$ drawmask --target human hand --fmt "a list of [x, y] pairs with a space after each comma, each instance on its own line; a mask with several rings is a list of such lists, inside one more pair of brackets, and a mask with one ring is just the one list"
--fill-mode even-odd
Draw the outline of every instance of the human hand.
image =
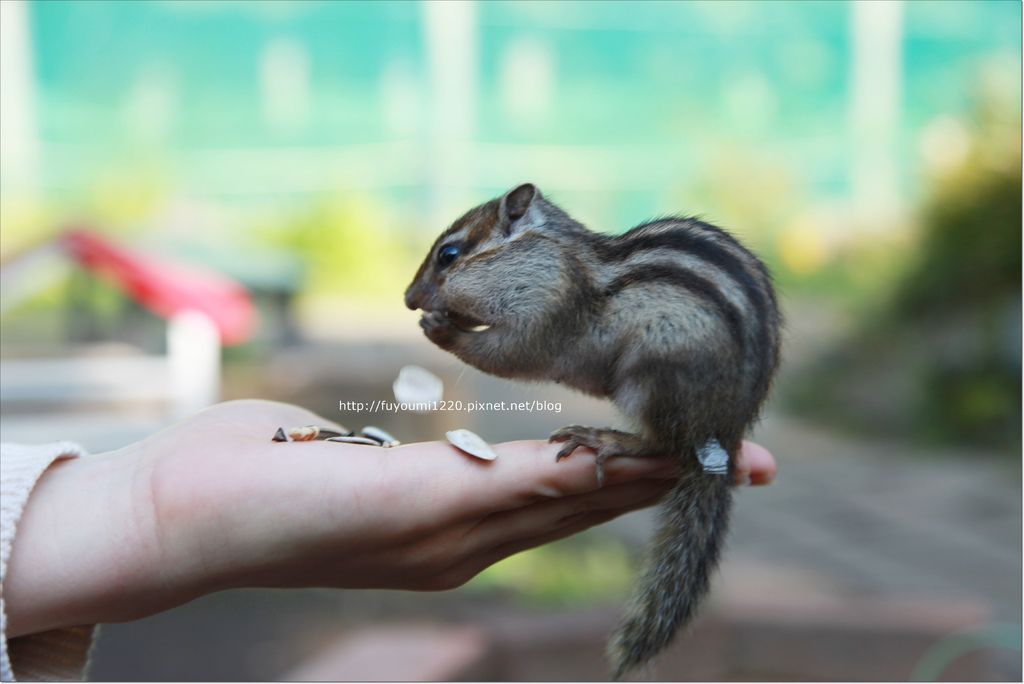
[[[300, 407], [265, 401], [240, 401], [217, 405], [122, 450], [54, 465], [39, 482], [22, 519], [5, 585], [10, 636], [61, 626], [128, 620], [161, 611], [213, 591], [242, 586], [444, 589], [460, 585], [486, 567], [510, 554], [570, 535], [625, 513], [654, 503], [671, 486], [676, 467], [666, 460], [618, 458], [606, 463], [607, 484], [598, 489], [592, 459], [576, 457], [555, 463], [556, 446], [537, 441], [497, 444], [498, 460], [487, 463], [462, 454], [444, 442], [413, 444], [388, 449], [327, 442], [275, 443], [268, 439], [279, 426], [331, 423]], [[746, 443], [736, 467], [739, 476], [761, 485], [774, 477], [775, 465], [765, 449]]]

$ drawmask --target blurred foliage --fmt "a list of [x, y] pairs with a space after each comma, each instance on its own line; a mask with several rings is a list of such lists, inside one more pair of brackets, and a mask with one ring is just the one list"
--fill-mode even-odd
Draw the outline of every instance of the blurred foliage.
[[891, 318], [920, 321], [947, 314], [951, 308], [988, 308], [1003, 306], [1007, 298], [1019, 294], [1021, 274], [1021, 241], [1020, 226], [1021, 175], [1017, 173], [998, 173], [981, 167], [976, 161], [943, 182], [924, 210], [925, 230], [918, 250], [903, 281], [898, 287], [888, 313]]
[[977, 114], [969, 151], [960, 162], [933, 175], [929, 196], [921, 208], [919, 238], [888, 296], [877, 299], [851, 337], [806, 368], [790, 390], [790, 401], [798, 410], [859, 431], [903, 434], [932, 442], [980, 444], [1018, 452], [1021, 442], [1021, 164], [1019, 131], [1001, 124], [1006, 119], [982, 105]]
[[378, 202], [371, 195], [339, 194], [321, 198], [289, 215], [278, 217], [253, 231], [252, 237], [257, 244], [279, 248], [299, 257], [305, 267], [305, 281], [300, 289], [305, 295], [315, 297], [354, 297], [374, 303], [391, 302], [401, 307], [402, 294], [416, 268], [419, 257], [400, 228], [400, 217], [383, 202]]
[[509, 591], [522, 600], [545, 605], [563, 605], [617, 600], [624, 596], [630, 584], [634, 572], [633, 561], [627, 547], [615, 538], [595, 531], [520, 553], [489, 567], [467, 585], [467, 591]]

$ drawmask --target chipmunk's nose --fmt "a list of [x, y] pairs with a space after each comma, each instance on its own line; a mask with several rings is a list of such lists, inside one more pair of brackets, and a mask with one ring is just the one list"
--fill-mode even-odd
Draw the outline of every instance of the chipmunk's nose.
[[425, 298], [425, 294], [423, 291], [423, 287], [418, 282], [414, 282], [405, 292], [405, 303], [408, 308], [412, 310], [415, 310], [421, 307]]

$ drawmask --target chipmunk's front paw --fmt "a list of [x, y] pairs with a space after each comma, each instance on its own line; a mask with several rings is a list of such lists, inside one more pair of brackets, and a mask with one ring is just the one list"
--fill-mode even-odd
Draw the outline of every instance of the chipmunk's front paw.
[[450, 350], [454, 344], [455, 339], [461, 331], [452, 322], [449, 318], [439, 311], [425, 311], [422, 315], [419, 322], [427, 337], [435, 344], [443, 349]]
[[646, 454], [641, 439], [635, 435], [611, 429], [599, 429], [576, 425], [572, 425], [557, 430], [549, 437], [549, 442], [566, 442], [556, 456], [556, 461], [570, 456], [578, 447], [586, 447], [595, 452], [596, 473], [599, 486], [603, 486], [605, 478], [604, 471], [604, 463], [613, 456], [641, 456]]

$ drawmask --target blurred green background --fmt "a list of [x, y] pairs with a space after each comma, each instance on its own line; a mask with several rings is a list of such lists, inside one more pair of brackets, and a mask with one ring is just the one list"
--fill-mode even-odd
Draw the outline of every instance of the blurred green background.
[[[8, 265], [73, 225], [85, 225], [125, 246], [221, 272], [250, 289], [261, 311], [255, 338], [225, 351], [220, 397], [260, 396], [295, 401], [335, 418], [340, 399], [390, 398], [390, 380], [406, 361], [427, 364], [464, 398], [559, 397], [583, 421], [616, 420], [606, 407], [541, 387], [510, 389], [429, 348], [400, 297], [432, 239], [465, 209], [528, 180], [593, 229], [616, 232], [663, 213], [697, 214], [734, 232], [763, 256], [776, 274], [789, 325], [784, 368], [764, 429], [756, 435], [780, 458], [783, 479], [750, 508], [820, 518], [824, 536], [840, 536], [863, 523], [851, 509], [823, 515], [832, 500], [873, 492], [894, 508], [871, 554], [902, 553], [909, 538], [922, 543], [903, 584], [881, 566], [871, 569], [811, 547], [773, 553], [766, 539], [792, 534], [792, 523], [744, 528], [742, 506], [738, 516], [736, 563], [796, 564], [874, 597], [906, 592], [976, 597], [1019, 631], [1021, 386], [1021, 6], [1014, 2], [4, 2], [0, 265]], [[99, 345], [157, 353], [164, 348], [163, 325], [113, 287], [79, 272], [64, 273], [3, 307], [3, 359], [84, 354]], [[492, 569], [452, 601], [536, 599], [545, 605], [621, 602], [635, 546], [650, 527], [642, 522], [527, 554]], [[381, 423], [407, 439], [437, 439], [443, 426], [468, 426], [492, 440], [537, 437], [569, 420], [562, 416], [346, 417], [341, 420]], [[970, 551], [991, 574], [972, 579], [953, 559], [969, 553], [935, 532], [935, 548], [920, 540], [922, 521], [949, 514], [949, 529], [990, 539], [985, 551]], [[252, 675], [240, 659], [232, 669], [165, 670], [102, 654], [106, 676], [151, 678], [162, 671], [199, 679]], [[417, 599], [352, 599], [371, 615], [442, 610]], [[950, 481], [963, 498], [998, 512], [979, 518], [970, 504], [949, 511]], [[39, 407], [19, 408], [7, 393], [4, 427], [13, 436], [18, 417]], [[881, 496], [904, 477], [925, 494]], [[837, 487], [818, 501], [789, 494], [801, 488]], [[909, 580], [923, 566], [937, 572], [933, 585]], [[861, 677], [837, 664], [836, 677]], [[816, 471], [820, 462], [851, 471]], [[910, 676], [893, 665], [886, 678]]]

